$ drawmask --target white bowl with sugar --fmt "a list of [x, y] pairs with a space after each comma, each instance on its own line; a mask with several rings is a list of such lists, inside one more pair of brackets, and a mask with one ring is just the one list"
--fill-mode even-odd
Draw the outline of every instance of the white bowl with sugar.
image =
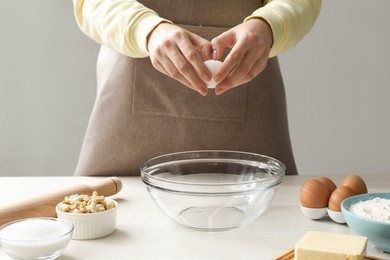
[[71, 238], [73, 230], [73, 224], [68, 221], [55, 218], [29, 218], [10, 222], [0, 227], [0, 243], [3, 250], [6, 254], [12, 258], [19, 259], [45, 259], [49, 260], [58, 258], [66, 248]]

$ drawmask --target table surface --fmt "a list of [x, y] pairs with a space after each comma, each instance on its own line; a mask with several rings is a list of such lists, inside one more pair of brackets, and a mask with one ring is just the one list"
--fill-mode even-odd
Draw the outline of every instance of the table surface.
[[[110, 236], [94, 240], [72, 240], [59, 260], [100, 259], [221, 259], [225, 260], [234, 259], [256, 260], [265, 259], [273, 259], [292, 248], [297, 241], [309, 230], [314, 230], [350, 234], [356, 234], [345, 224], [337, 224], [327, 217], [316, 221], [306, 218], [301, 212], [299, 206], [299, 190], [304, 181], [315, 176], [286, 176], [278, 190], [269, 208], [254, 222], [249, 225], [234, 230], [219, 232], [207, 232], [197, 231], [182, 227], [173, 222], [160, 211], [150, 198], [140, 177], [120, 177], [124, 188], [117, 194], [111, 197], [119, 202], [116, 231]], [[13, 200], [17, 200], [51, 191], [63, 186], [79, 183], [94, 183], [101, 177], [0, 177], [0, 203], [8, 203]], [[389, 191], [390, 175], [385, 176], [362, 176], [366, 182], [369, 192], [378, 192]], [[382, 253], [372, 245], [368, 244], [368, 255], [378, 257], [382, 259], [390, 259], [390, 254]], [[329, 176], [338, 185], [342, 180], [344, 176]], [[0, 259], [8, 259], [5, 255], [0, 248]]]

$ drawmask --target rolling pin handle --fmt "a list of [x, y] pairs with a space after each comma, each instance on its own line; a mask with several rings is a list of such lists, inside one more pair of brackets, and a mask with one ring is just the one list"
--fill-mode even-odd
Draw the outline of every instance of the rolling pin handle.
[[122, 188], [122, 184], [121, 180], [117, 177], [110, 177], [103, 180], [101, 180], [90, 186], [92, 188], [91, 189], [95, 190], [100, 194], [105, 196], [109, 196], [117, 194]]

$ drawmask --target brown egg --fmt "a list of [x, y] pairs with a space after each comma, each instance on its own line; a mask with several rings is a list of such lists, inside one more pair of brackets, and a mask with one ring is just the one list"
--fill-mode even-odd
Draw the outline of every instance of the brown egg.
[[363, 179], [360, 177], [356, 175], [350, 175], [346, 177], [345, 177], [341, 184], [341, 185], [350, 187], [356, 194], [356, 195], [361, 194], [367, 193], [367, 187]]
[[352, 196], [356, 195], [356, 193], [350, 187], [346, 186], [339, 186], [338, 188], [334, 190], [329, 199], [329, 201], [328, 208], [333, 211], [337, 211], [340, 212], [341, 210], [341, 202], [345, 199]]
[[302, 186], [300, 192], [300, 200], [301, 204], [303, 207], [312, 208], [323, 208], [327, 207], [330, 194], [327, 185], [324, 184], [318, 180], [312, 179], [310, 179], [305, 182]]
[[327, 185], [328, 189], [330, 194], [332, 194], [332, 193], [337, 187], [335, 183], [330, 179], [326, 177], [321, 177], [316, 179], [318, 180], [326, 185]]

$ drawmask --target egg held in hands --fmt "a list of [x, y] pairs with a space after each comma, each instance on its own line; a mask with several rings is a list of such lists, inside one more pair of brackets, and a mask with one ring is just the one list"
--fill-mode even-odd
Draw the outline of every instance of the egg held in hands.
[[207, 85], [208, 88], [215, 88], [217, 84], [214, 80], [215, 74], [217, 70], [218, 70], [222, 63], [221, 61], [217, 60], [208, 60], [204, 62], [204, 63], [207, 67], [211, 73], [212, 74], [212, 78], [209, 82], [205, 81]]

